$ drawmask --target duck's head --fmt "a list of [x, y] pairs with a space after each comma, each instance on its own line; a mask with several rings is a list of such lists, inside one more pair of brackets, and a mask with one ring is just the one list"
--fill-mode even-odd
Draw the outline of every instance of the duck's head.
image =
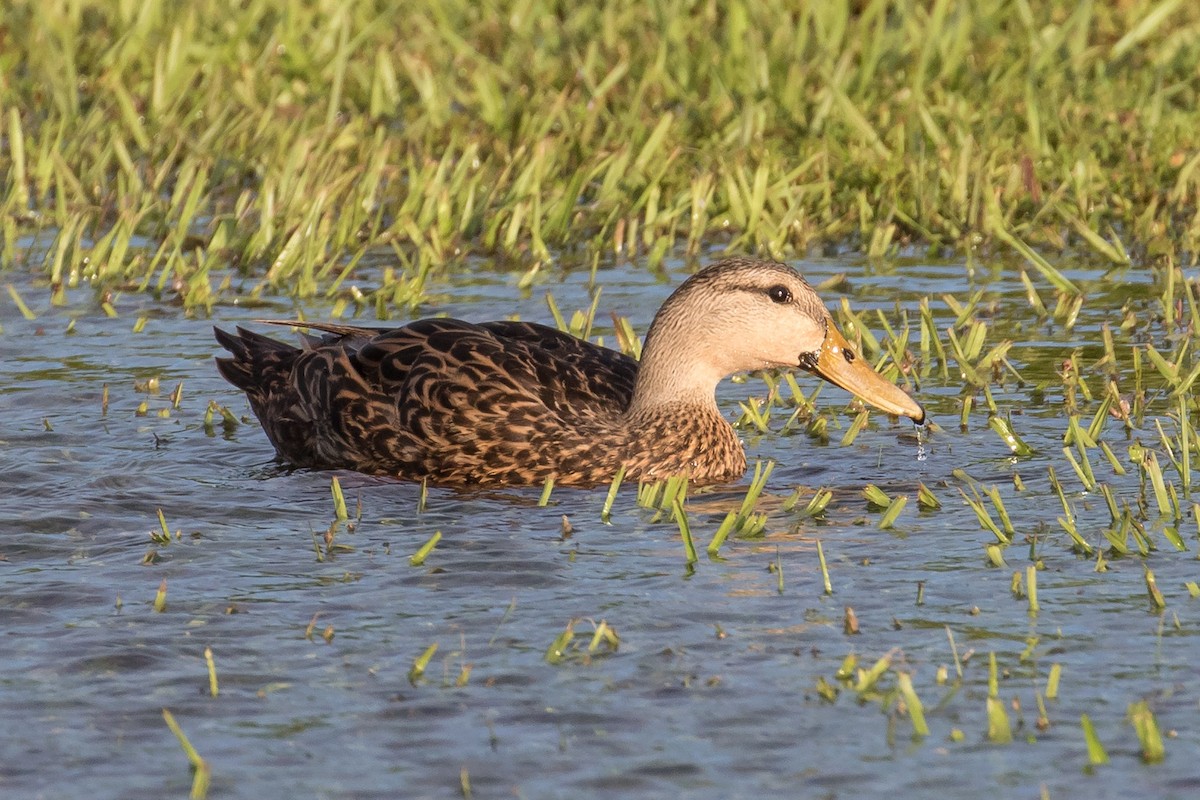
[[743, 258], [729, 258], [702, 270], [680, 285], [662, 306], [646, 337], [642, 368], [664, 394], [710, 393], [717, 382], [732, 373], [775, 368], [802, 368], [854, 394], [887, 413], [906, 416], [921, 424], [925, 418], [924, 408], [902, 390], [875, 372], [838, 330], [821, 300], [799, 273], [786, 265]]

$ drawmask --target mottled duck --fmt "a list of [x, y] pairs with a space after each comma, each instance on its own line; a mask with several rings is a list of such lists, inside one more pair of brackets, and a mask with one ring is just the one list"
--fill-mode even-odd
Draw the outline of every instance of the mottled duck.
[[694, 484], [737, 480], [747, 467], [742, 443], [715, 403], [715, 387], [733, 373], [796, 367], [824, 378], [888, 413], [924, 422], [923, 406], [871, 369], [837, 330], [825, 306], [799, 273], [786, 265], [732, 257], [702, 270], [681, 283], [658, 311], [645, 338], [640, 361], [540, 324], [509, 321], [474, 323], [436, 317], [389, 329], [330, 324], [298, 323], [325, 333], [297, 347], [239, 328], [236, 335], [216, 329], [216, 338], [232, 357], [216, 359], [220, 374], [243, 391], [281, 459], [296, 466], [347, 469], [462, 487], [539, 484], [552, 477], [558, 485], [595, 485], [609, 481], [623, 464], [628, 479], [652, 480], [686, 473]]

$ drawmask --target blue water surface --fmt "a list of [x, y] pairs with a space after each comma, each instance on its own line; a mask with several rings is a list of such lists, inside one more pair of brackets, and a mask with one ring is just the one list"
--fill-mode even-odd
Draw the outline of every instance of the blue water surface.
[[[1063, 454], [1064, 392], [1059, 370], [1074, 353], [1095, 399], [1078, 398], [1086, 428], [1105, 390], [1101, 325], [1113, 327], [1122, 391], [1131, 391], [1132, 350], [1148, 342], [1169, 353], [1170, 331], [1153, 323], [1157, 285], [1141, 271], [1111, 280], [1101, 266], [1071, 265], [1088, 298], [1073, 327], [1034, 313], [1016, 267], [904, 259], [882, 264], [842, 258], [796, 262], [814, 284], [846, 275], [824, 298], [837, 310], [843, 296], [883, 339], [877, 310], [919, 350], [920, 301], [925, 296], [944, 342], [956, 316], [942, 295], [964, 302], [982, 289], [977, 317], [989, 325], [985, 350], [1009, 338], [1009, 360], [1025, 381], [1004, 374], [990, 389], [998, 410], [1036, 452], [1018, 459], [990, 427], [983, 394], [960, 428], [963, 382], [953, 362], [926, 370], [917, 393], [941, 427], [920, 447], [910, 425], [875, 414], [851, 445], [839, 444], [855, 415], [845, 392], [826, 386], [816, 403], [831, 425], [825, 442], [782, 427], [790, 411], [775, 410], [770, 433], [744, 432], [750, 459], [775, 462], [761, 508], [769, 517], [760, 538], [728, 540], [715, 561], [702, 550], [746, 485], [691, 496], [688, 514], [702, 557], [689, 568], [677, 524], [637, 504], [636, 487], [622, 487], [607, 524], [600, 519], [606, 490], [555, 489], [546, 508], [534, 488], [471, 493], [431, 488], [423, 509], [420, 486], [345, 472], [290, 470], [277, 463], [243, 396], [216, 375], [211, 325], [331, 312], [327, 302], [244, 308], [227, 292], [208, 320], [139, 294], [117, 294], [110, 318], [85, 287], [54, 308], [46, 287], [16, 271], [3, 275], [37, 315], [26, 320], [0, 291], [0, 796], [62, 798], [185, 796], [193, 782], [187, 760], [162, 716], [168, 708], [211, 770], [210, 798], [391, 798], [472, 797], [1039, 797], [1194, 797], [1200, 790], [1200, 605], [1185, 586], [1200, 579], [1192, 505], [1154, 424], [1175, 435], [1174, 403], [1155, 378], [1144, 423], [1130, 433], [1114, 418], [1102, 433], [1127, 473], [1090, 451], [1097, 478], [1135, 510], [1155, 504], [1127, 450], [1135, 441], [1155, 450], [1187, 513], [1177, 526], [1188, 550], [1179, 553], [1148, 514], [1149, 555], [1116, 555], [1103, 535], [1111, 520], [1103, 497], [1086, 491]], [[439, 278], [421, 314], [549, 320], [546, 293], [569, 315], [602, 290], [595, 333], [613, 343], [610, 313], [627, 316], [640, 334], [685, 270], [682, 262], [668, 262], [665, 276], [628, 263], [567, 272], [547, 268], [527, 291], [512, 274], [480, 267]], [[984, 547], [996, 542], [963, 499], [997, 486], [1017, 534], [996, 567]], [[1145, 699], [1165, 741], [1165, 761], [1146, 764], [1127, 709]], [[1014, 734], [1007, 745], [988, 736], [989, 656], [995, 654], [998, 698]], [[890, 531], [860, 494], [868, 483], [909, 501]], [[718, 398], [732, 420], [746, 398], [767, 396], [766, 383], [756, 378], [723, 384]], [[1066, 512], [1048, 477], [1052, 467], [1093, 554], [1081, 555], [1057, 520]], [[860, 670], [891, 659], [873, 692], [837, 676], [851, 654]], [[898, 672], [910, 675], [930, 732], [916, 737], [910, 705], [896, 690]], [[1080, 715], [1087, 714], [1111, 762], [1090, 768]], [[835, 492], [827, 512], [814, 519], [799, 511], [818, 487]], [[330, 482], [336, 475], [351, 506], [351, 524], [336, 522]], [[1039, 612], [1012, 586], [1036, 564]], [[615, 630], [620, 645], [588, 648], [601, 622]], [[443, 537], [421, 567], [408, 558], [437, 531]], [[546, 653], [568, 627], [575, 633], [557, 664]], [[917, 506], [920, 482], [942, 500], [940, 511]], [[1149, 602], [1147, 568], [1166, 598], [1163, 610]], [[227, 407], [242, 423], [226, 428], [209, 404]], [[1123, 308], [1143, 316], [1144, 325], [1122, 332]], [[211, 695], [205, 651], [211, 650], [220, 694]], [[1052, 665], [1062, 670], [1056, 698], [1045, 697]], [[414, 661], [436, 644], [423, 676], [411, 673]], [[801, 486], [803, 500], [790, 512], [780, 502]], [[832, 593], [825, 594], [817, 546], [827, 562]], [[161, 510], [171, 539], [155, 543]], [[166, 609], [152, 608], [165, 581]], [[859, 630], [846, 632], [847, 607]]]

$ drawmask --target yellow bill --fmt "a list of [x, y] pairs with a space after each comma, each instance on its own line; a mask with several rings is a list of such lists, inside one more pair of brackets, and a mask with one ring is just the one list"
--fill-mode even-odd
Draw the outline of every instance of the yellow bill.
[[814, 374], [855, 395], [874, 406], [888, 413], [908, 417], [919, 425], [925, 421], [925, 412], [922, 406], [900, 388], [876, 373], [865, 360], [859, 357], [856, 351], [830, 321], [827, 326], [826, 335], [821, 348], [816, 355], [815, 366], [810, 358], [803, 366]]

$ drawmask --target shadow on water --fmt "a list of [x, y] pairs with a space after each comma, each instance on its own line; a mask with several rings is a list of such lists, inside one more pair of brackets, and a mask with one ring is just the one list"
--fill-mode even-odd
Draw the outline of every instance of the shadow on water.
[[[959, 429], [960, 377], [923, 376], [920, 396], [940, 425], [920, 461], [910, 427], [876, 417], [851, 445], [839, 444], [853, 419], [843, 393], [824, 388], [817, 401], [831, 421], [824, 439], [793, 432], [745, 435], [751, 458], [777, 462], [760, 507], [769, 517], [761, 536], [729, 540], [713, 560], [702, 549], [727, 512], [740, 505], [746, 483], [695, 495], [688, 506], [701, 561], [688, 569], [677, 525], [637, 505], [633, 487], [622, 488], [608, 525], [600, 519], [605, 490], [556, 489], [543, 509], [536, 489], [468, 492], [430, 488], [422, 511], [419, 485], [337, 472], [355, 520], [335, 522], [328, 473], [280, 466], [252, 419], [229, 429], [204, 421], [211, 400], [248, 420], [248, 405], [215, 371], [210, 323], [160, 312], [136, 335], [130, 317], [40, 307], [37, 321], [4, 318], [0, 347], [0, 560], [5, 668], [0, 680], [0, 732], [0, 795], [161, 797], [185, 792], [191, 779], [160, 712], [169, 707], [213, 770], [213, 796], [393, 797], [458, 795], [462, 769], [480, 796], [739, 796], [946, 795], [1071, 796], [1081, 784], [1100, 795], [1190, 796], [1200, 785], [1196, 713], [1196, 614], [1182, 587], [1197, 577], [1192, 553], [1177, 553], [1152, 529], [1158, 548], [1146, 562], [1169, 597], [1166, 613], [1152, 613], [1140, 558], [1078, 556], [1056, 521], [1064, 510], [1046, 475], [1054, 465], [1088, 541], [1097, 545], [1108, 519], [1104, 498], [1082, 491], [1062, 458], [1063, 390], [1054, 370], [1078, 350], [1086, 366], [1103, 357], [1098, 333], [1114, 309], [1150, 309], [1154, 287], [1134, 273], [1120, 283], [1083, 269], [1069, 274], [1092, 291], [1072, 331], [1026, 314], [1025, 288], [1013, 273], [915, 261], [880, 267], [817, 260], [801, 266], [815, 285], [837, 274], [862, 319], [916, 320], [921, 297], [980, 293], [978, 317], [988, 321], [988, 346], [1012, 339], [1008, 358], [1023, 376], [993, 385], [992, 397], [1036, 453], [1015, 459], [979, 410]], [[436, 288], [437, 311], [476, 320], [509, 316], [547, 320], [542, 288], [566, 311], [590, 305], [588, 274], [569, 273], [525, 297], [504, 273], [483, 271]], [[600, 270], [601, 312], [627, 315], [641, 333], [672, 284], [635, 269]], [[1018, 535], [996, 568], [984, 547], [995, 541], [961, 499], [973, 491], [955, 470], [1002, 492]], [[1165, 763], [1143, 768], [1125, 707], [1148, 698], [1168, 741]], [[1000, 696], [1018, 744], [998, 745], [987, 736], [988, 654], [995, 652]], [[910, 500], [893, 528], [882, 531], [860, 493], [867, 483]], [[1089, 714], [1114, 763], [1089, 777], [1079, 714]], [[835, 677], [850, 653], [864, 670], [889, 655], [891, 665], [874, 691]], [[898, 673], [910, 673], [932, 731], [914, 739], [907, 702], [896, 691]], [[815, 519], [783, 506], [795, 488], [833, 490], [829, 509]], [[1012, 581], [1037, 561], [1040, 610], [1035, 616]], [[723, 384], [719, 399], [730, 414], [764, 384]], [[1103, 472], [1123, 500], [1138, 503], [1138, 478]], [[247, 322], [265, 311], [220, 306], [216, 323]], [[588, 647], [601, 620], [616, 629], [620, 647]], [[438, 530], [444, 535], [422, 567], [408, 558]], [[221, 694], [209, 696], [204, 648], [213, 652]], [[954, 323], [955, 312], [936, 299], [930, 305], [939, 330]], [[559, 664], [547, 663], [547, 650], [569, 630], [573, 636]], [[1051, 664], [1063, 667], [1058, 698], [1044, 698]], [[917, 507], [921, 483], [939, 495], [940, 511]], [[410, 680], [414, 660], [437, 644], [422, 677]], [[1133, 439], [1114, 427], [1105, 436], [1120, 454]], [[164, 580], [166, 608], [151, 607]], [[845, 632], [851, 606], [859, 633]], [[822, 556], [833, 588], [823, 592]]]

